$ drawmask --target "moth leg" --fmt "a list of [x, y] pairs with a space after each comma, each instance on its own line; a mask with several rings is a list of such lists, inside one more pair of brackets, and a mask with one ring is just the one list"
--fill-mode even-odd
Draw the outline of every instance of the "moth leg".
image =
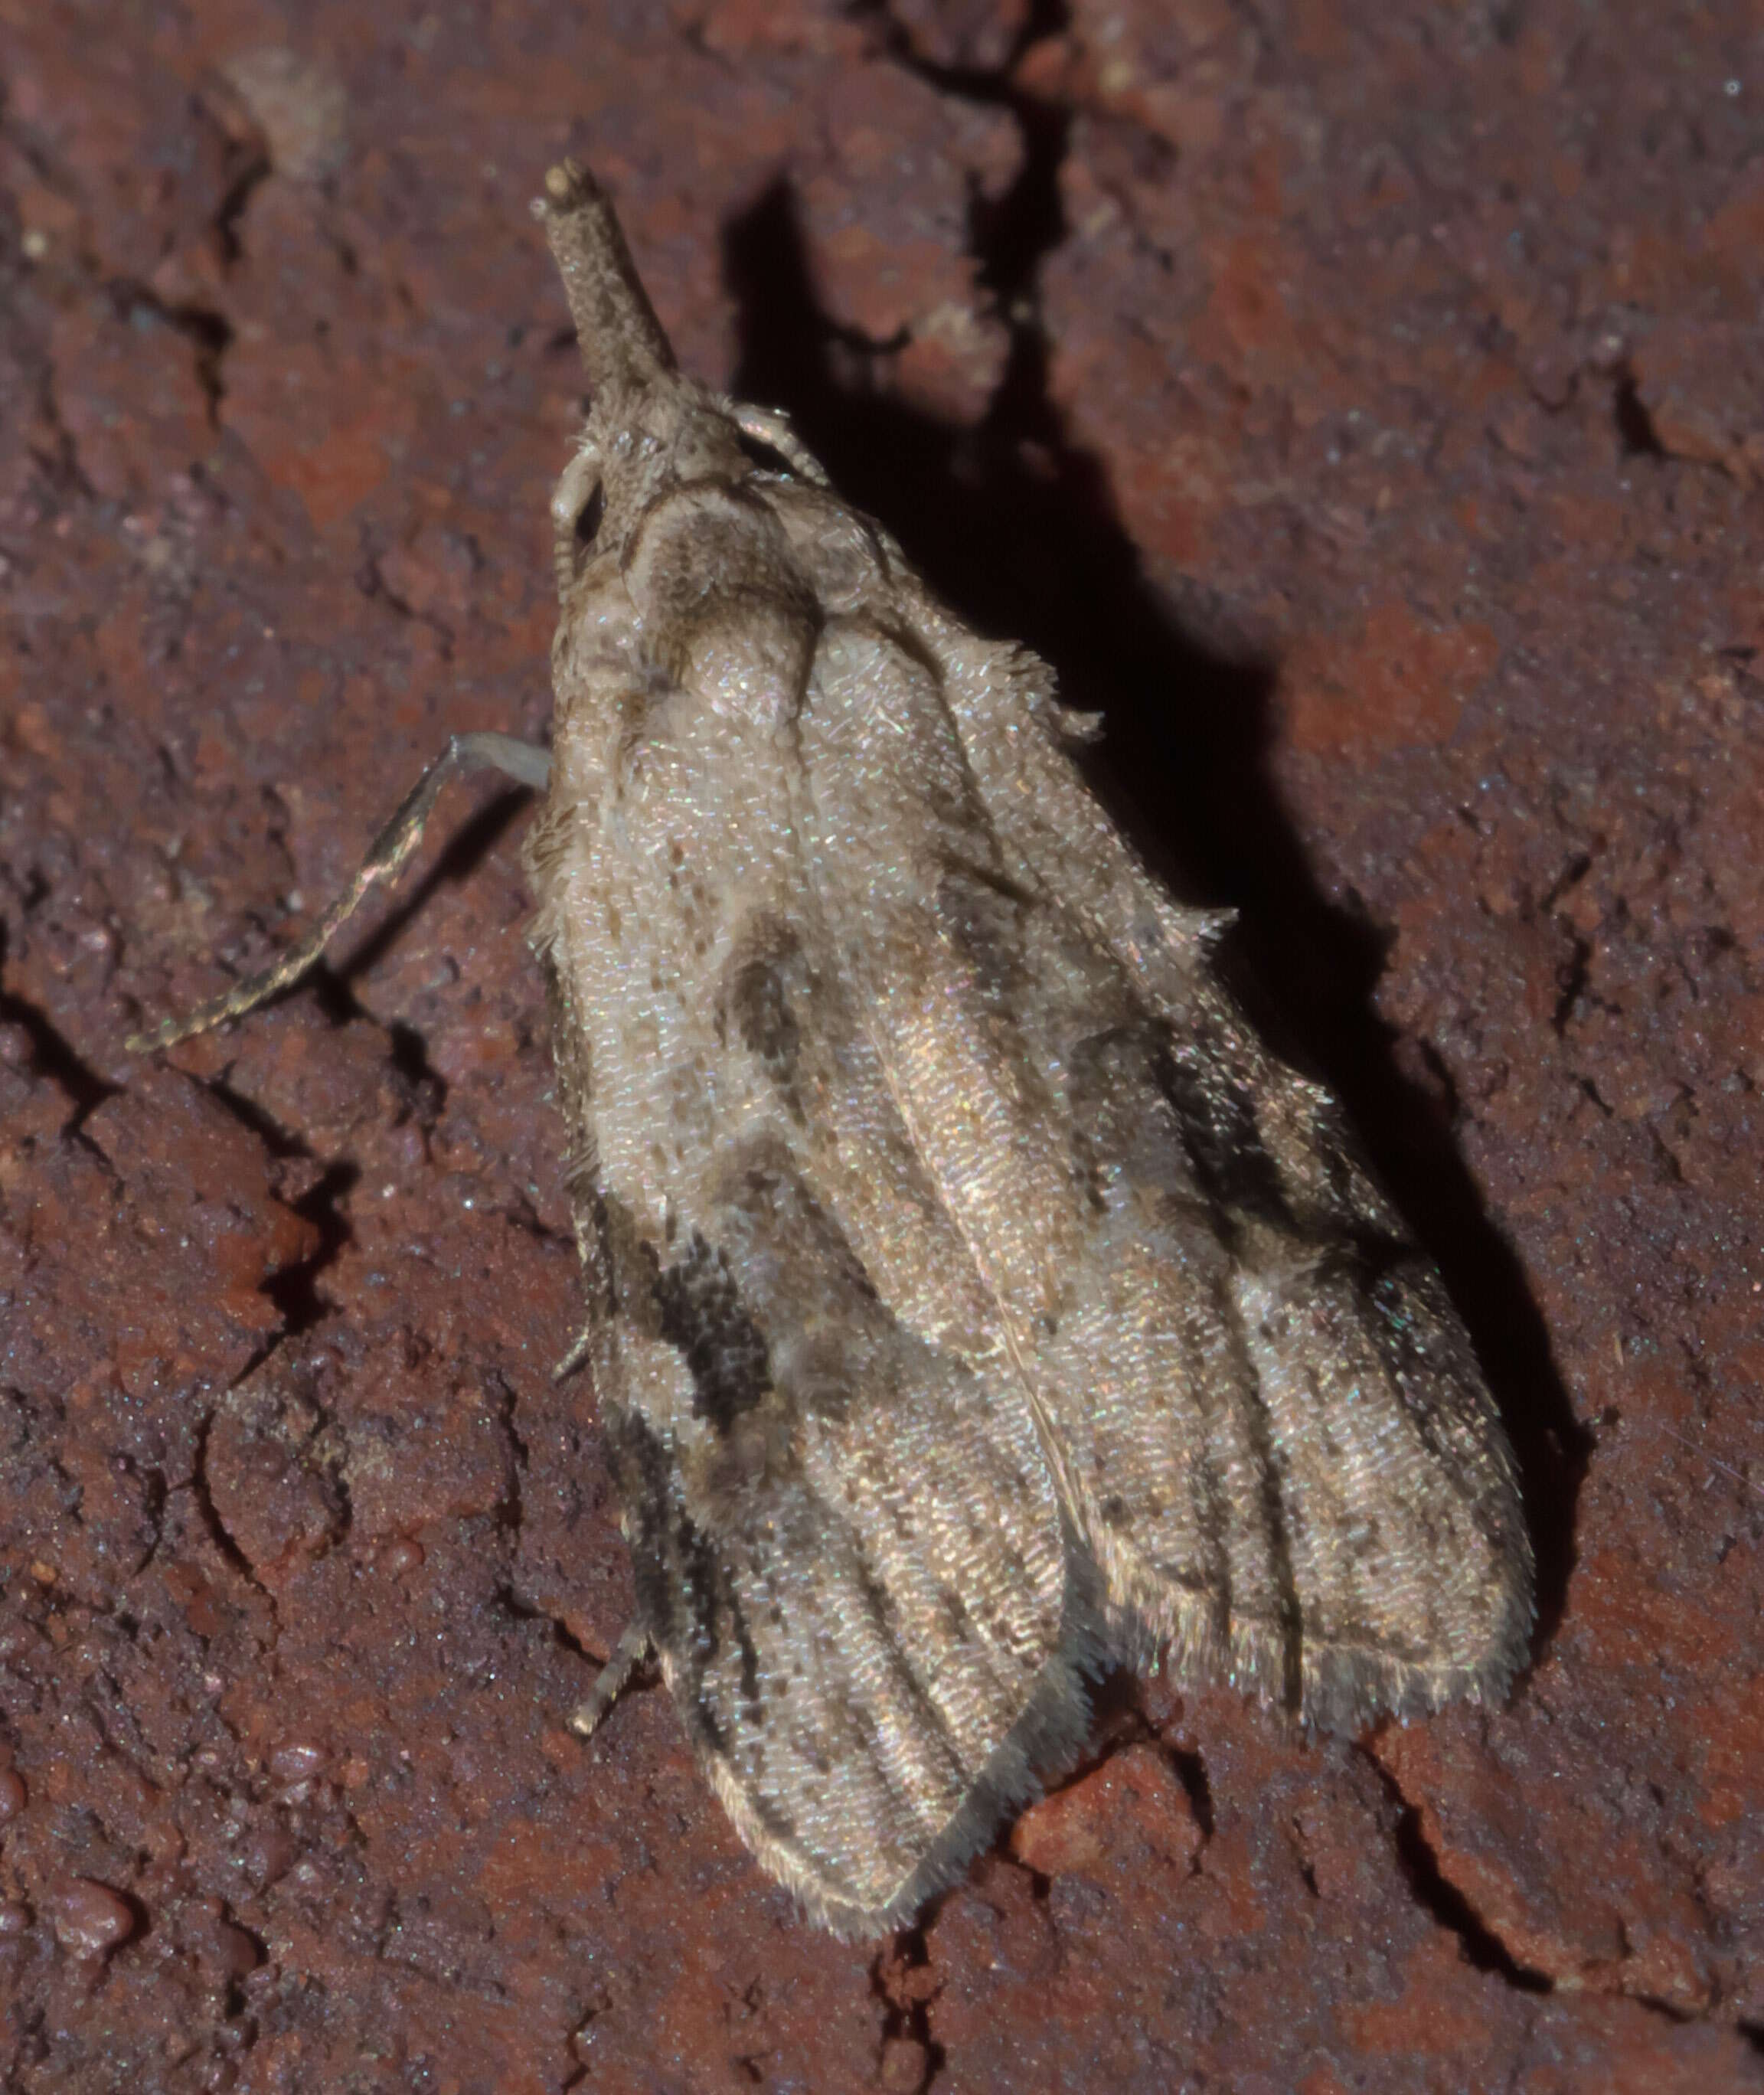
[[798, 474], [817, 486], [827, 488], [830, 484], [826, 472], [796, 434], [782, 412], [744, 403], [731, 402], [730, 405], [734, 419], [743, 433], [776, 451]]
[[627, 1627], [588, 1693], [568, 1720], [570, 1728], [585, 1740], [590, 1736], [638, 1670], [650, 1658], [652, 1646], [648, 1630], [640, 1621], [634, 1619]]
[[555, 1383], [562, 1381], [581, 1368], [588, 1358], [601, 1328], [599, 1320], [591, 1318], [583, 1326], [551, 1371], [551, 1379]]
[[236, 984], [229, 991], [185, 1014], [128, 1036], [124, 1044], [130, 1052], [143, 1053], [164, 1048], [250, 1011], [297, 981], [320, 959], [325, 947], [375, 886], [395, 877], [413, 853], [442, 788], [452, 776], [483, 769], [498, 769], [520, 783], [542, 791], [549, 780], [550, 754], [541, 747], [496, 732], [481, 732], [453, 736], [376, 838], [350, 887], [330, 904], [303, 939], [268, 969]]

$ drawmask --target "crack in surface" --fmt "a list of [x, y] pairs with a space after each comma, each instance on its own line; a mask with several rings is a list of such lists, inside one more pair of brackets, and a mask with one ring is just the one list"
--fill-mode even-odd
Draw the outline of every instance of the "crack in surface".
[[869, 1975], [872, 1995], [883, 2008], [883, 2021], [878, 2045], [878, 2069], [891, 2043], [909, 2043], [918, 2046], [925, 2060], [920, 2080], [904, 2095], [927, 2095], [946, 2064], [947, 2054], [932, 2029], [931, 2010], [942, 1987], [914, 1981], [909, 1975], [930, 1970], [927, 1936], [931, 1920], [929, 1915], [915, 1926], [899, 1931], [872, 1962]]
[[443, 662], [452, 660], [455, 650], [455, 632], [451, 625], [429, 612], [419, 609], [395, 590], [385, 574], [381, 554], [371, 553], [357, 572], [356, 581], [363, 594], [371, 600], [382, 604], [400, 620], [424, 628], [434, 636], [438, 653]]
[[1410, 1801], [1395, 1774], [1373, 1752], [1360, 1748], [1398, 1810], [1394, 1850], [1402, 1874], [1417, 1903], [1439, 1925], [1457, 1936], [1466, 1962], [1477, 1970], [1497, 1976], [1515, 1989], [1534, 1994], [1554, 1993], [1556, 1984], [1548, 1973], [1521, 1962], [1464, 1892], [1449, 1877], [1436, 1850], [1425, 1836], [1421, 1806]]
[[1615, 371], [1612, 405], [1613, 417], [1624, 455], [1662, 460], [1670, 455], [1640, 393], [1639, 382], [1633, 371], [1625, 364]]
[[123, 278], [112, 281], [107, 287], [116, 306], [119, 320], [126, 325], [136, 312], [146, 312], [185, 339], [192, 349], [194, 373], [204, 399], [210, 429], [218, 430], [220, 425], [220, 406], [224, 396], [224, 359], [236, 336], [232, 323], [220, 310], [194, 301], [169, 302], [138, 280]]
[[235, 1091], [224, 1074], [204, 1080], [190, 1079], [230, 1117], [259, 1141], [273, 1161], [298, 1160], [320, 1165], [317, 1178], [303, 1192], [282, 1204], [316, 1230], [319, 1242], [311, 1255], [275, 1269], [263, 1279], [259, 1289], [276, 1307], [282, 1318], [280, 1329], [254, 1357], [239, 1380], [256, 1371], [280, 1346], [312, 1329], [336, 1306], [318, 1289], [319, 1277], [337, 1261], [354, 1236], [342, 1203], [362, 1177], [360, 1165], [346, 1157], [321, 1161], [300, 1137], [285, 1129], [257, 1103]]
[[[267, 1601], [270, 1612], [272, 1635], [269, 1649], [272, 1649], [280, 1629], [278, 1605], [274, 1590], [262, 1579], [250, 1558], [231, 1534], [216, 1504], [207, 1471], [208, 1446], [218, 1413], [219, 1404], [211, 1404], [199, 1427], [189, 1489], [208, 1535], [222, 1559]], [[239, 1379], [242, 1383], [252, 1371], [249, 1368]]]
[[220, 198], [211, 222], [224, 274], [230, 274], [243, 258], [243, 248], [238, 230], [254, 191], [274, 172], [272, 160], [265, 150], [240, 149], [238, 167]]
[[[72, 256], [89, 282], [110, 298], [118, 323], [126, 327], [135, 313], [146, 311], [185, 338], [192, 348], [195, 377], [205, 399], [209, 425], [219, 429], [220, 403], [224, 396], [224, 359], [235, 338], [234, 326], [224, 311], [197, 300], [167, 299], [142, 279], [107, 275], [98, 254], [82, 246]], [[232, 165], [207, 223], [223, 277], [231, 275], [243, 255], [237, 229], [253, 192], [273, 171], [264, 150], [229, 144], [225, 158]], [[93, 501], [98, 494], [80, 465], [77, 446], [59, 411], [54, 365], [46, 356], [41, 375], [40, 405], [45, 423], [58, 440], [58, 455], [38, 460], [53, 478]], [[76, 210], [81, 207], [79, 185], [68, 178], [53, 156], [25, 127], [10, 120], [0, 84], [0, 128], [43, 185]], [[192, 115], [224, 134], [225, 129], [199, 95], [192, 98]]]
[[[106, 1079], [86, 1061], [42, 1008], [24, 996], [0, 987], [0, 1026], [13, 1026], [24, 1034], [28, 1047], [30, 1073], [58, 1089], [70, 1104], [70, 1114], [59, 1131], [64, 1139], [81, 1140], [109, 1164], [84, 1131], [85, 1123], [107, 1100], [119, 1095], [122, 1087]], [[3, 972], [11, 941], [8, 926], [0, 921], [0, 977]]]
[[[85, 1122], [109, 1099], [118, 1095], [121, 1087], [99, 1076], [41, 1009], [15, 994], [0, 990], [0, 1025], [15, 1026], [25, 1035], [29, 1046], [31, 1074], [52, 1084], [68, 1100], [72, 1112], [59, 1131], [66, 1139], [82, 1139]], [[85, 1136], [86, 1144], [96, 1151], [97, 1146]]]

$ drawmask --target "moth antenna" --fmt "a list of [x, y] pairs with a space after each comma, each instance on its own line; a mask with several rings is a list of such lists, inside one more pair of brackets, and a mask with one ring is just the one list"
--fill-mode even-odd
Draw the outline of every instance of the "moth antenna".
[[534, 203], [562, 277], [590, 390], [639, 390], [676, 372], [674, 354], [637, 275], [610, 198], [587, 172], [572, 160], [548, 170], [542, 197]]

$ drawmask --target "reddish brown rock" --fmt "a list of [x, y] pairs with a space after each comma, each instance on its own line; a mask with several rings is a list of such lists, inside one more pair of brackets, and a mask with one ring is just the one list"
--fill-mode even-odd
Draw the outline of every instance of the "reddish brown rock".
[[[1759, 1089], [1764, 1078], [1759, 311], [1764, 275], [1753, 24], [1740, 7], [1621, 7], [1589, 37], [1583, 11], [900, 1], [894, 9], [699, 0], [652, 10], [124, 9], [0, 8], [0, 1756], [28, 1799], [0, 1827], [0, 2079], [29, 2095], [89, 2086], [329, 2088], [376, 2058], [398, 2085], [896, 2088], [1712, 2090], [1764, 2080]], [[969, 616], [1039, 646], [1108, 726], [1102, 781], [1188, 894], [1241, 910], [1238, 945], [1273, 1025], [1340, 1088], [1469, 1318], [1519, 1448], [1543, 1573], [1537, 1664], [1510, 1705], [1340, 1743], [1300, 1740], [1228, 1694], [1113, 1690], [1114, 1752], [1021, 1820], [917, 1931], [856, 1949], [807, 1932], [750, 1861], [694, 1770], [664, 1692], [637, 1691], [586, 1749], [564, 1723], [631, 1607], [590, 1387], [548, 1378], [580, 1314], [513, 798], [458, 793], [405, 898], [349, 941], [320, 983], [156, 1065], [122, 1053], [129, 1026], [261, 965], [351, 875], [372, 830], [450, 732], [543, 725], [551, 610], [545, 499], [581, 407], [580, 377], [526, 197], [566, 149], [612, 180], [659, 307], [690, 366], [776, 403]]]
[[1140, 1745], [1120, 1749], [1089, 1775], [1026, 1810], [1010, 1832], [1009, 1851], [1026, 1868], [1046, 1877], [1074, 1875], [1097, 1880], [1120, 1872], [1130, 1875], [1151, 1870], [1183, 1871], [1192, 1866], [1207, 1837], [1186, 1789], [1165, 1758], [1153, 1748]]
[[55, 1888], [47, 1900], [48, 1913], [58, 1940], [63, 1949], [76, 1958], [93, 1959], [103, 1958], [128, 1939], [136, 1928], [135, 1915], [128, 1901], [110, 1887], [88, 1879], [75, 1878]]
[[1632, 394], [1627, 401], [1638, 442], [1651, 442], [1670, 456], [1718, 468], [1750, 487], [1764, 483], [1764, 364], [1753, 331], [1740, 324], [1670, 314], [1662, 316], [1629, 355], [1628, 364]]

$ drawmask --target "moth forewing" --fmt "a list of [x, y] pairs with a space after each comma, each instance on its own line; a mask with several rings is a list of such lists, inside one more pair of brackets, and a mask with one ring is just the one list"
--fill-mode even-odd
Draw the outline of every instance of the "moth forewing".
[[[1504, 1692], [1526, 1653], [1531, 1566], [1511, 1455], [1457, 1314], [1368, 1173], [1332, 1100], [1265, 1048], [1213, 969], [1217, 918], [1182, 908], [1153, 882], [1078, 777], [1049, 673], [1023, 649], [980, 639], [934, 598], [885, 533], [843, 503], [779, 416], [720, 398], [678, 372], [602, 191], [566, 165], [536, 206], [564, 277], [593, 394], [586, 428], [553, 501], [560, 606], [548, 799], [529, 842], [588, 1305], [568, 1361], [591, 1370], [622, 1493], [638, 1616], [577, 1721], [586, 1731], [651, 1647], [709, 1779], [756, 1857], [826, 1925], [861, 1936], [906, 1921], [1085, 1736], [1087, 1675], [1161, 1652], [1181, 1678], [1227, 1677], [1313, 1721], [1342, 1724]], [[408, 856], [408, 805], [357, 888]], [[198, 1016], [209, 1023], [255, 1000], [244, 991]]]

